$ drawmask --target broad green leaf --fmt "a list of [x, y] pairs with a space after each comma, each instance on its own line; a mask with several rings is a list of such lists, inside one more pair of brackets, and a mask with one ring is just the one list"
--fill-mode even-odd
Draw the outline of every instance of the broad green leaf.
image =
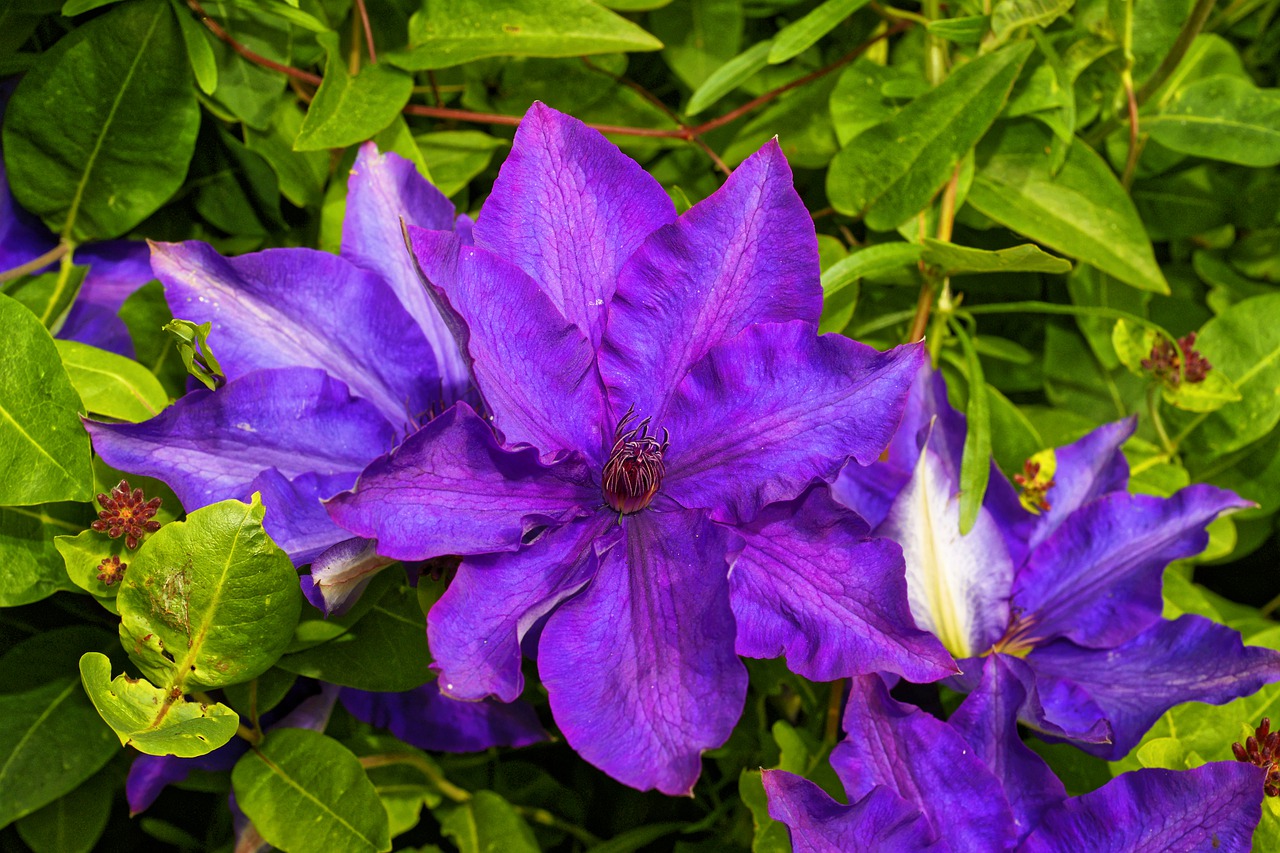
[[245, 126], [245, 145], [266, 160], [277, 176], [280, 191], [289, 201], [300, 207], [311, 207], [319, 204], [328, 175], [328, 157], [322, 151], [298, 151], [294, 149], [294, 143], [302, 126], [303, 117], [294, 98], [281, 98], [273, 119], [265, 131]]
[[930, 34], [965, 46], [975, 46], [979, 44], [983, 37], [989, 31], [990, 15], [974, 15], [961, 17], [937, 19], [929, 21], [927, 29]]
[[1115, 321], [1112, 336], [1112, 344], [1120, 363], [1124, 365], [1132, 372], [1143, 376], [1145, 372], [1140, 363], [1148, 358], [1157, 340], [1157, 333], [1152, 329], [1138, 326], [1122, 319]]
[[122, 562], [125, 573], [133, 559], [132, 552], [127, 551], [124, 538], [110, 539], [104, 534], [90, 529], [73, 536], [63, 535], [56, 537], [53, 544], [64, 562], [66, 576], [76, 587], [89, 593], [113, 614], [117, 612], [115, 602], [119, 589], [119, 583], [108, 584], [97, 577], [104, 572], [103, 561], [114, 557]]
[[540, 849], [530, 827], [505, 799], [491, 791], [477, 791], [467, 802], [438, 807], [435, 811], [443, 834], [453, 840], [461, 853], [535, 853]]
[[125, 773], [123, 765], [118, 761], [88, 779], [72, 791], [19, 820], [15, 827], [25, 843], [36, 853], [88, 853], [95, 849], [108, 823], [116, 791], [124, 783]]
[[132, 746], [139, 751], [151, 755], [171, 755], [188, 758], [206, 754], [226, 744], [236, 734], [240, 718], [229, 708], [219, 703], [211, 705], [188, 701], [168, 690], [122, 674], [111, 679], [111, 661], [102, 653], [88, 652], [80, 658], [80, 674], [84, 689], [101, 717], [115, 733], [121, 746]]
[[967, 202], [987, 217], [1048, 247], [1085, 262], [1138, 289], [1168, 294], [1170, 288], [1155, 260], [1154, 253], [1131, 200], [1112, 171], [1098, 155], [1079, 141], [1072, 144], [1060, 171], [1055, 175], [1050, 168], [1051, 133], [1038, 125], [1023, 121], [1006, 125], [993, 141], [979, 150], [978, 168]]
[[869, 246], [854, 252], [825, 271], [822, 276], [823, 297], [829, 297], [862, 278], [915, 264], [921, 259], [922, 249], [917, 243], [891, 242]]
[[834, 207], [844, 214], [863, 215], [868, 226], [877, 230], [891, 230], [924, 207], [995, 120], [1033, 46], [1029, 41], [1003, 48], [960, 67], [940, 85], [915, 99], [885, 123], [869, 128], [853, 139], [833, 160], [827, 181], [827, 193]]
[[178, 0], [170, 0], [186, 47], [188, 58], [198, 85], [205, 94], [211, 94], [216, 90], [218, 83], [218, 66], [212, 43], [214, 36], [190, 12], [189, 8]]
[[349, 75], [336, 33], [322, 33], [316, 37], [328, 54], [323, 81], [310, 106], [294, 143], [295, 151], [308, 151], [346, 147], [369, 139], [391, 123], [398, 116], [410, 97], [413, 86], [412, 76], [398, 69], [382, 63], [366, 66], [354, 77]]
[[939, 268], [947, 276], [978, 273], [1013, 272], [1037, 272], [1063, 275], [1071, 270], [1071, 263], [1067, 260], [1050, 255], [1034, 245], [1026, 244], [999, 250], [984, 250], [963, 246], [926, 237], [921, 257], [926, 263]]
[[416, 140], [430, 169], [434, 185], [447, 196], [452, 196], [466, 187], [469, 182], [488, 167], [497, 149], [508, 144], [504, 141], [477, 130], [439, 131], [419, 136]]
[[115, 644], [110, 635], [100, 629], [78, 626], [46, 631], [11, 647], [0, 660], [0, 765], [0, 828], [74, 790], [101, 769], [119, 749], [108, 728], [104, 726], [80, 687], [76, 672], [76, 661], [83, 649], [109, 648]]
[[0, 295], [0, 328], [5, 329], [6, 343], [0, 350], [0, 469], [6, 473], [0, 481], [0, 505], [28, 505], [53, 501], [87, 501], [92, 497], [89, 438], [77, 415], [83, 408], [48, 332], [31, 312], [6, 296]]
[[299, 618], [302, 597], [293, 566], [286, 555], [268, 538], [261, 525], [265, 510], [256, 492], [250, 505], [231, 499], [190, 512], [186, 521], [167, 524], [149, 537], [133, 556], [117, 597], [122, 642], [136, 664], [154, 683], [186, 692], [215, 688], [248, 680], [268, 670], [284, 652]]
[[1215, 75], [1192, 83], [1172, 94], [1157, 115], [1142, 118], [1141, 128], [1162, 145], [1183, 153], [1255, 167], [1269, 167], [1280, 164], [1280, 90], [1258, 88], [1249, 79], [1237, 76]]
[[74, 341], [58, 340], [55, 344], [73, 385], [89, 413], [132, 422], [142, 421], [154, 416], [167, 405], [168, 396], [153, 374], [135, 361], [104, 350]]
[[[286, 89], [287, 78], [282, 74], [247, 61], [221, 40], [210, 42], [217, 61], [217, 87], [213, 93], [211, 106], [230, 113], [230, 118], [238, 119], [250, 127], [260, 130], [268, 129], [275, 115], [281, 94]], [[258, 14], [230, 0], [202, 0], [201, 5], [238, 43], [269, 60], [288, 65], [292, 61], [293, 29], [280, 19]]]
[[1072, 7], [1074, 0], [999, 0], [991, 9], [991, 29], [995, 44], [1003, 44], [1013, 32], [1022, 27], [1034, 25], [1047, 25], [1061, 16]]
[[280, 210], [281, 198], [276, 174], [264, 158], [249, 149], [232, 133], [219, 126], [214, 134], [206, 134], [206, 143], [198, 148], [192, 164], [194, 206], [197, 213], [217, 229], [252, 239], [254, 245], [274, 230], [286, 226]]
[[282, 728], [271, 732], [261, 746], [245, 755], [236, 765], [231, 776], [237, 803], [269, 844], [287, 850], [335, 853], [377, 853], [391, 849], [388, 819], [376, 791], [356, 756], [332, 738], [308, 729]]
[[921, 85], [927, 87], [919, 73], [910, 67], [880, 65], [864, 57], [857, 60], [841, 73], [830, 99], [830, 112], [839, 142], [844, 147], [865, 130], [888, 120], [901, 110], [902, 104], [895, 102], [896, 97], [886, 93], [896, 84]]
[[70, 33], [42, 57], [36, 68], [24, 78], [9, 103], [4, 123], [3, 146], [9, 181], [19, 203], [48, 222], [52, 229], [78, 241], [116, 237], [133, 227], [160, 207], [183, 183], [195, 141], [200, 115], [186, 69], [186, 50], [169, 4], [163, 0], [136, 0], [120, 5]]
[[[414, 590], [402, 582], [389, 587], [358, 621], [342, 634], [321, 644], [281, 658], [277, 665], [286, 671], [361, 690], [394, 692], [411, 690], [432, 678], [430, 667], [431, 658], [426, 641], [425, 618]], [[398, 569], [388, 569], [386, 574], [396, 573]]]
[[57, 333], [63, 324], [70, 308], [81, 288], [90, 267], [74, 265], [67, 256], [56, 270], [37, 275], [21, 277], [5, 286], [3, 293], [23, 305], [40, 319], [41, 323], [53, 334]]
[[677, 77], [688, 87], [694, 88], [701, 84], [719, 67], [740, 51], [744, 21], [742, 5], [738, 0], [689, 0], [689, 2], [669, 5], [647, 17], [653, 34], [663, 42], [662, 56]]
[[767, 58], [768, 64], [776, 64], [790, 60], [807, 49], [832, 30], [855, 11], [865, 5], [870, 0], [826, 0], [801, 18], [787, 25], [774, 36]]
[[1236, 402], [1242, 399], [1239, 391], [1227, 376], [1219, 369], [1213, 369], [1199, 382], [1183, 382], [1172, 388], [1167, 386], [1162, 389], [1162, 395], [1166, 402], [1182, 410], [1194, 412], [1208, 412], [1215, 411], [1230, 403]]
[[4, 568], [0, 573], [0, 607], [13, 607], [43, 599], [57, 591], [75, 589], [60, 566], [61, 560], [54, 544], [54, 537], [60, 534], [73, 534], [85, 529], [95, 517], [83, 503], [55, 503], [21, 507], [0, 507], [0, 555]]
[[756, 44], [726, 62], [718, 68], [700, 85], [693, 91], [685, 110], [685, 115], [692, 116], [704, 110], [734, 90], [765, 67], [772, 42], [764, 41]]
[[587, 0], [563, 0], [550, 4], [537, 0], [436, 0], [413, 14], [409, 26], [410, 50], [385, 55], [385, 60], [407, 70], [416, 71], [443, 68], [490, 56], [524, 56], [565, 57], [606, 53], [659, 50], [663, 44], [641, 28]]
[[964, 443], [959, 482], [959, 499], [960, 531], [963, 536], [972, 529], [982, 505], [990, 475], [992, 448], [990, 408], [982, 366], [970, 336], [961, 323], [952, 323], [953, 331], [960, 343], [965, 357], [969, 390], [966, 414], [968, 425]]
[[62, 7], [61, 14], [65, 17], [74, 17], [88, 11], [118, 2], [120, 0], [67, 0]]

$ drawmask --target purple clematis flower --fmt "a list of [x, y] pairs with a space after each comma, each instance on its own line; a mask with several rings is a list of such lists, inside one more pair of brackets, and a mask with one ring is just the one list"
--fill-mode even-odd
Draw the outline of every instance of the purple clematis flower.
[[227, 498], [243, 499], [260, 490], [267, 510], [265, 529], [298, 565], [314, 564], [303, 584], [313, 602], [331, 612], [349, 605], [375, 572], [390, 563], [333, 523], [319, 501], [351, 486], [363, 467], [469, 391], [468, 374], [450, 334], [426, 294], [403, 243], [401, 220], [442, 230], [455, 227], [452, 204], [398, 155], [378, 153], [370, 142], [361, 150], [352, 170], [340, 256], [304, 248], [270, 249], [228, 260], [203, 243], [153, 244], [151, 263], [176, 317], [213, 324], [210, 342], [229, 382], [216, 391], [194, 390], [152, 419], [138, 424], [88, 423], [97, 453], [115, 467], [156, 477], [170, 484], [188, 511]]
[[747, 159], [718, 191], [680, 217], [658, 183], [608, 141], [576, 120], [536, 103], [525, 116], [469, 243], [452, 233], [409, 227], [412, 249], [467, 358], [487, 417], [462, 402], [365, 470], [355, 491], [330, 501], [332, 517], [391, 557], [410, 560], [452, 554], [464, 556], [455, 580], [428, 616], [428, 633], [444, 693], [459, 698], [513, 700], [522, 691], [521, 644], [534, 650], [555, 718], [569, 743], [589, 761], [632, 787], [688, 795], [700, 772], [700, 753], [725, 742], [741, 712], [748, 679], [738, 655], [786, 658], [796, 671], [821, 681], [881, 669], [928, 681], [956, 671], [938, 643], [910, 625], [897, 546], [867, 539], [867, 525], [832, 502], [823, 483], [847, 457], [873, 462], [891, 435], [922, 354], [917, 346], [880, 353], [843, 337], [816, 335], [821, 299], [815, 232], [776, 142]]
[[929, 851], [935, 853], [970, 851], [1162, 853], [1193, 850], [1248, 851], [1260, 817], [1265, 771], [1252, 765], [1227, 760], [1185, 771], [1145, 769], [1120, 775], [1093, 792], [1071, 798], [1046, 763], [1019, 739], [1016, 722], [1018, 711], [1029, 699], [1024, 682], [1004, 654], [985, 658], [975, 689], [946, 722], [893, 699], [878, 675], [854, 679], [844, 718], [846, 737], [830, 758], [851, 802], [842, 806], [810, 781], [783, 771], [763, 771], [771, 817], [787, 824], [796, 853], [815, 851]]
[[908, 412], [883, 461], [866, 468], [847, 465], [832, 488], [837, 498], [904, 547], [911, 609], [916, 623], [937, 635], [966, 672], [951, 682], [961, 690], [975, 687], [983, 655], [999, 655], [1027, 687], [1021, 721], [1047, 735], [1071, 739], [1089, 753], [1114, 760], [1124, 756], [1166, 709], [1188, 700], [1222, 704], [1280, 678], [1280, 654], [1265, 648], [1243, 646], [1238, 632], [1199, 616], [1185, 615], [1174, 621], [1162, 620], [1161, 578], [1167, 563], [1199, 553], [1207, 543], [1206, 525], [1221, 513], [1250, 505], [1232, 493], [1206, 485], [1188, 486], [1167, 499], [1127, 493], [1128, 467], [1120, 446], [1134, 432], [1134, 419], [1103, 426], [1073, 444], [1036, 458], [1025, 470], [1023, 499], [996, 469], [975, 525], [967, 535], [959, 535], [958, 476], [966, 424], [948, 402], [942, 376], [925, 368], [913, 387]]

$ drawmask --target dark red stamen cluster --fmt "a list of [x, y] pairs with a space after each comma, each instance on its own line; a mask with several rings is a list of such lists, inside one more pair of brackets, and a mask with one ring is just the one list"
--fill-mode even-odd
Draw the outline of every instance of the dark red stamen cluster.
[[109, 586], [119, 582], [123, 579], [124, 574], [128, 564], [121, 562], [118, 556], [113, 555], [102, 560], [98, 567], [99, 570], [96, 576], [98, 580]]
[[159, 530], [161, 523], [151, 520], [162, 504], [159, 497], [146, 501], [142, 488], [131, 489], [127, 480], [123, 480], [111, 490], [110, 495], [100, 493], [95, 497], [103, 508], [99, 513], [99, 519], [90, 525], [97, 532], [104, 532], [113, 539], [125, 536], [126, 547], [136, 549], [140, 541], [149, 533]]
[[1280, 796], [1280, 731], [1270, 732], [1270, 719], [1264, 717], [1252, 736], [1248, 737], [1243, 745], [1238, 742], [1232, 744], [1232, 751], [1238, 761], [1252, 764], [1265, 770], [1264, 791], [1267, 796], [1274, 797]]
[[620, 421], [615, 432], [615, 441], [603, 470], [602, 484], [605, 500], [612, 509], [624, 514], [634, 513], [647, 507], [659, 489], [664, 475], [663, 456], [669, 444], [669, 433], [664, 428], [661, 440], [648, 434], [649, 418], [642, 420], [635, 428], [627, 429], [634, 416], [630, 408]]
[[1047, 499], [1047, 491], [1056, 484], [1052, 476], [1043, 480], [1039, 479], [1042, 464], [1028, 459], [1024, 464], [1024, 473], [1014, 475], [1014, 481], [1022, 490], [1023, 503], [1040, 511], [1047, 511], [1052, 508]]
[[1202, 382], [1213, 365], [1194, 348], [1197, 333], [1191, 332], [1178, 340], [1176, 349], [1166, 338], [1159, 338], [1153, 347], [1149, 357], [1141, 361], [1141, 366], [1162, 382], [1176, 388], [1183, 379], [1192, 384]]

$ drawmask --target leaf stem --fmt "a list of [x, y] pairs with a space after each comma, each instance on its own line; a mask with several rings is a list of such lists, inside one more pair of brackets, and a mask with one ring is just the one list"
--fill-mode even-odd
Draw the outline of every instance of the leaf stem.
[[1148, 386], [1146, 396], [1147, 407], [1154, 427], [1168, 458], [1174, 457], [1177, 452], [1177, 444], [1170, 439], [1160, 414], [1159, 389], [1157, 384], [1153, 383]]
[[61, 240], [53, 248], [38, 256], [24, 263], [4, 271], [0, 272], [0, 284], [33, 273], [54, 262], [59, 260], [71, 250], [72, 245], [69, 241]]
[[445, 798], [457, 803], [464, 803], [472, 799], [472, 793], [448, 781], [433, 763], [421, 756], [411, 753], [384, 753], [363, 756], [359, 759], [362, 766], [368, 769], [399, 764], [409, 765], [420, 771]]
[[570, 835], [588, 847], [596, 847], [604, 841], [584, 828], [564, 820], [545, 809], [513, 804], [513, 809], [523, 817], [535, 823], [562, 831]]
[[1127, 69], [1123, 75], [1123, 82], [1127, 97], [1129, 124], [1129, 145], [1125, 168], [1122, 178], [1122, 184], [1127, 192], [1131, 187], [1142, 147], [1139, 140], [1139, 109], [1134, 89], [1131, 73]]
[[371, 64], [375, 64], [378, 62], [376, 49], [365, 0], [355, 0], [355, 5], [358, 11], [360, 20], [361, 20]]

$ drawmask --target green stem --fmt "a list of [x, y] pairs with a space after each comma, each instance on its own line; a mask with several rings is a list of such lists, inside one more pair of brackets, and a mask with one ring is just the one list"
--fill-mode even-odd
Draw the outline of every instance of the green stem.
[[0, 273], [0, 284], [32, 273], [55, 261], [59, 260], [71, 251], [71, 244], [66, 241], [61, 241], [51, 249], [27, 262], [4, 271]]
[[1146, 397], [1148, 411], [1155, 429], [1168, 458], [1174, 457], [1177, 452], [1177, 445], [1170, 439], [1160, 414], [1159, 386], [1154, 383], [1148, 386]]
[[472, 793], [448, 781], [433, 764], [421, 756], [410, 753], [389, 753], [364, 756], [360, 758], [361, 765], [367, 769], [399, 764], [412, 766], [420, 772], [448, 799], [457, 803], [464, 803], [472, 799]]
[[604, 841], [583, 828], [562, 819], [545, 809], [518, 805], [513, 805], [514, 809], [518, 814], [535, 823], [562, 831], [574, 837], [588, 847], [596, 847]]

